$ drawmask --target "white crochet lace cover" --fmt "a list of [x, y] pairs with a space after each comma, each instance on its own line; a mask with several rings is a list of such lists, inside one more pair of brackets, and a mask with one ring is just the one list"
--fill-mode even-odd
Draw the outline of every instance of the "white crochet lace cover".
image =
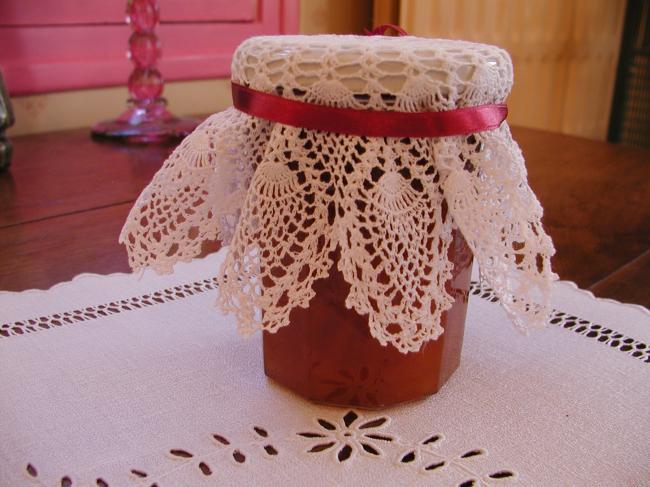
[[[169, 272], [176, 261], [185, 261], [199, 253], [202, 240], [219, 238], [231, 247], [221, 272], [219, 305], [236, 314], [241, 332], [249, 333], [260, 328], [272, 331], [289, 324], [289, 312], [296, 306], [307, 307], [314, 294], [312, 283], [327, 276], [334, 262], [332, 252], [339, 249], [338, 266], [351, 288], [345, 305], [369, 316], [370, 332], [383, 344], [391, 344], [404, 352], [419, 350], [422, 343], [441, 334], [440, 317], [454, 300], [444, 289], [453, 268], [447, 257], [453, 227], [459, 227], [480, 266], [482, 279], [493, 288], [516, 325], [522, 328], [541, 325], [546, 321], [549, 283], [556, 277], [549, 266], [554, 246], [541, 227], [542, 209], [527, 183], [523, 158], [505, 123], [497, 130], [470, 135], [431, 139], [355, 137], [301, 129], [257, 119], [232, 109], [211, 116], [177, 148], [136, 202], [119, 239], [126, 244], [133, 269], [151, 266], [160, 272]], [[505, 101], [512, 83], [512, 65], [506, 52], [496, 47], [465, 42], [408, 37], [310, 36], [276, 36], [251, 38], [240, 45], [233, 59], [232, 80], [257, 90], [318, 104], [361, 109], [408, 111], [436, 111]]]

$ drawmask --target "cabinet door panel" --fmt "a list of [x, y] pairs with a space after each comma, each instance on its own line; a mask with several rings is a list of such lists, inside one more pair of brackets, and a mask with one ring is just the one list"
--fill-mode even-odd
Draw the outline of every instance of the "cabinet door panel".
[[[45, 5], [40, 0], [3, 0], [7, 4], [0, 11], [0, 66], [11, 94], [16, 95], [125, 84], [132, 67], [126, 56], [130, 28], [124, 23], [125, 0], [94, 1], [64, 0], [47, 3], [58, 7], [37, 9], [35, 4]], [[296, 33], [298, 28], [298, 0], [161, 0], [161, 24], [156, 30], [162, 44], [163, 56], [159, 66], [164, 78], [168, 80], [198, 79], [229, 76], [230, 60], [235, 47], [245, 38], [256, 35], [287, 34]]]

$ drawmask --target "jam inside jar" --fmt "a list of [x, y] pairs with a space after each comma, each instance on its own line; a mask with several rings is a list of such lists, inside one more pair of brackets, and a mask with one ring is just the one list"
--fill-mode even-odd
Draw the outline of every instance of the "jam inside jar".
[[459, 365], [464, 331], [473, 256], [460, 232], [455, 229], [447, 257], [454, 266], [452, 279], [447, 282], [446, 289], [455, 300], [451, 308], [442, 315], [441, 322], [444, 332], [438, 339], [425, 342], [418, 352], [401, 353], [392, 345], [383, 346], [370, 333], [367, 318], [344, 306], [350, 287], [334, 264], [328, 277], [314, 282], [315, 295], [308, 308], [296, 308], [291, 311], [290, 324], [273, 333], [263, 332], [264, 369], [267, 376], [304, 397], [319, 403], [377, 409], [404, 402], [421, 399], [438, 391], [450, 377]]

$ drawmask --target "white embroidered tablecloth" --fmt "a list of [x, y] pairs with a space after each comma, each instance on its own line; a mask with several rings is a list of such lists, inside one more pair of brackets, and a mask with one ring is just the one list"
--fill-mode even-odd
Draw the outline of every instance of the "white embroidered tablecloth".
[[377, 412], [324, 407], [306, 402], [266, 379], [262, 369], [260, 335], [245, 340], [236, 334], [233, 318], [222, 316], [214, 305], [218, 291], [214, 275], [224, 252], [178, 266], [173, 275], [84, 275], [46, 291], [0, 294], [0, 486], [59, 486], [345, 485], [560, 486], [641, 486], [650, 484], [650, 313], [644, 308], [597, 299], [567, 282], [555, 283], [553, 325], [528, 337], [501, 323], [508, 318], [489, 290], [473, 286], [461, 367], [441, 392], [427, 400]]

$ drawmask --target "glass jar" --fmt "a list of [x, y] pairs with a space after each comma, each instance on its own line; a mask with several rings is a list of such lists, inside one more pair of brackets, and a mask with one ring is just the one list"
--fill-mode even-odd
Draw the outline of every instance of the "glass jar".
[[314, 286], [315, 295], [307, 309], [298, 307], [292, 310], [289, 325], [273, 333], [265, 331], [263, 336], [264, 368], [267, 376], [304, 397], [320, 403], [344, 406], [353, 406], [374, 409], [423, 398], [438, 391], [452, 375], [459, 365], [464, 332], [472, 264], [472, 254], [460, 232], [454, 229], [453, 239], [448, 252], [449, 261], [454, 265], [452, 279], [447, 282], [447, 290], [455, 300], [451, 308], [444, 313], [441, 322], [444, 332], [438, 339], [425, 342], [418, 352], [402, 353], [392, 345], [383, 346], [370, 333], [368, 317], [346, 308], [345, 303], [350, 287], [336, 267], [337, 258], [328, 278], [317, 281]]

